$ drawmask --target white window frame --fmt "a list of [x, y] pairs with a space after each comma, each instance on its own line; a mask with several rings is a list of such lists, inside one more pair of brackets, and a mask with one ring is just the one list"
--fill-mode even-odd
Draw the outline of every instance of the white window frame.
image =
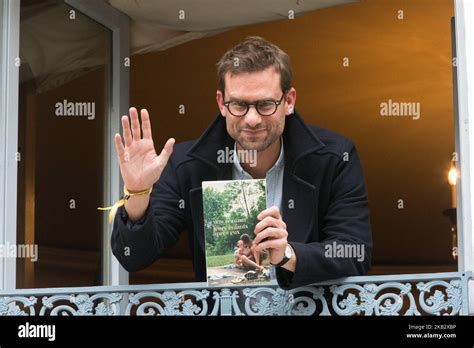
[[[461, 209], [457, 209], [458, 233], [458, 269], [462, 272], [474, 271], [474, 244], [472, 218], [474, 214], [473, 192], [474, 172], [472, 166], [474, 162], [474, 132], [472, 128], [474, 124], [474, 0], [455, 0], [456, 53], [457, 77], [457, 102], [455, 106], [458, 114], [457, 121], [458, 126], [457, 131], [458, 138], [456, 148], [459, 153], [460, 180], [457, 186], [457, 206]], [[469, 314], [474, 313], [474, 282], [469, 280]]]
[[[20, 5], [20, 0], [3, 0], [2, 33], [3, 37], [1, 50], [2, 60], [0, 106], [0, 243], [12, 245], [16, 244], [17, 194], [17, 166], [16, 155], [18, 147], [18, 111], [19, 69], [15, 64], [15, 60], [19, 57]], [[121, 115], [128, 114], [129, 98], [129, 68], [125, 66], [124, 60], [129, 57], [129, 18], [102, 0], [63, 0], [66, 3], [110, 30], [112, 34], [112, 63], [110, 87], [109, 110], [105, 124], [105, 140], [107, 145], [104, 151], [105, 156], [104, 171], [104, 202], [114, 202], [118, 200], [123, 187], [120, 176], [117, 158], [115, 153], [114, 134], [121, 132], [120, 119]], [[107, 214], [103, 214], [103, 233], [104, 237], [103, 254], [103, 285], [128, 285], [128, 273], [121, 266], [111, 252], [110, 239], [112, 228], [107, 222]], [[16, 259], [0, 257], [0, 289], [16, 289]]]
[[[19, 81], [19, 68], [15, 64], [19, 54], [19, 33], [20, 1], [10, 0], [3, 0], [2, 23], [2, 45], [0, 54], [2, 55], [1, 73], [0, 112], [0, 242], [4, 245], [16, 245], [17, 187], [17, 164], [16, 155], [18, 147], [18, 103]], [[16, 258], [0, 257], [0, 289], [15, 289], [16, 283]]]
[[[123, 190], [123, 182], [120, 175], [118, 160], [116, 154], [114, 138], [114, 133], [121, 133], [121, 115], [128, 114], [129, 102], [129, 68], [125, 66], [125, 59], [130, 57], [129, 45], [130, 41], [129, 26], [129, 17], [109, 5], [105, 1], [89, 0], [63, 0], [68, 4], [112, 31], [112, 60], [111, 93], [109, 101], [109, 113], [105, 127], [105, 136], [107, 147], [104, 153], [104, 202], [115, 202], [120, 199], [120, 195]], [[130, 282], [128, 273], [120, 264], [111, 251], [110, 237], [112, 230], [112, 225], [108, 225], [107, 214], [104, 214], [103, 221], [104, 230], [103, 232], [104, 240], [102, 260], [103, 266], [103, 285], [126, 285]]]

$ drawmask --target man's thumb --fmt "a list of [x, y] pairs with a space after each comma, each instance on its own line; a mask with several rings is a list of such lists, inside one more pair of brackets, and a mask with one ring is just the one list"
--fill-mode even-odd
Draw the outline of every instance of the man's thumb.
[[162, 157], [165, 163], [167, 162], [173, 151], [173, 147], [175, 143], [175, 139], [174, 138], [170, 138], [166, 143], [163, 149], [160, 154]]

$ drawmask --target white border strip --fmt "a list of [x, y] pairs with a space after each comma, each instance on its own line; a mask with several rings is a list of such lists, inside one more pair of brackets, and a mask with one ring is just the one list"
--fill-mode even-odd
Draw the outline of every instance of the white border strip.
[[[2, 34], [2, 74], [0, 104], [1, 109], [0, 120], [0, 241], [3, 245], [16, 244], [17, 194], [17, 165], [16, 154], [18, 150], [18, 104], [19, 82], [19, 68], [14, 64], [19, 56], [20, 1], [14, 0], [3, 0]], [[0, 289], [16, 289], [16, 258], [0, 258]]]
[[[474, 163], [474, 141], [470, 140], [473, 133], [472, 128], [474, 121], [474, 8], [474, 2], [471, 0], [455, 0], [455, 7], [456, 41], [458, 95], [459, 129], [460, 157], [460, 184], [457, 191], [461, 198], [460, 211], [458, 211], [459, 244], [459, 271], [471, 271], [474, 269], [473, 256], [474, 247], [473, 243], [472, 216], [474, 216], [474, 205], [471, 200], [472, 194], [471, 183], [474, 182], [474, 173], [471, 167], [471, 163]], [[474, 284], [470, 280], [469, 289], [469, 301], [470, 305], [469, 312], [474, 314]]]

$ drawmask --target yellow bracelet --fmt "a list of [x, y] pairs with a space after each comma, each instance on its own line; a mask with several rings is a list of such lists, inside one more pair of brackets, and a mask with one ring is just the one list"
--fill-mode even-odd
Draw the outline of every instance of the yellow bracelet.
[[129, 192], [125, 186], [124, 187], [124, 196], [113, 205], [108, 207], [99, 207], [96, 209], [101, 210], [110, 210], [109, 216], [108, 219], [110, 225], [113, 221], [116, 214], [117, 209], [125, 204], [125, 200], [126, 202], [130, 197], [134, 196], [147, 195], [151, 193], [153, 188], [152, 186], [148, 189], [142, 191], [136, 192]]

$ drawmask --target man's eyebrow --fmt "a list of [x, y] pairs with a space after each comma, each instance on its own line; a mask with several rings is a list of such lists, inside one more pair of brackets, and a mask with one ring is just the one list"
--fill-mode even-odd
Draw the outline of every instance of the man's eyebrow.
[[270, 97], [268, 97], [260, 99], [248, 100], [239, 98], [232, 96], [229, 95], [229, 100], [236, 101], [248, 102], [251, 103], [259, 101], [274, 100], [278, 100], [278, 99]]

